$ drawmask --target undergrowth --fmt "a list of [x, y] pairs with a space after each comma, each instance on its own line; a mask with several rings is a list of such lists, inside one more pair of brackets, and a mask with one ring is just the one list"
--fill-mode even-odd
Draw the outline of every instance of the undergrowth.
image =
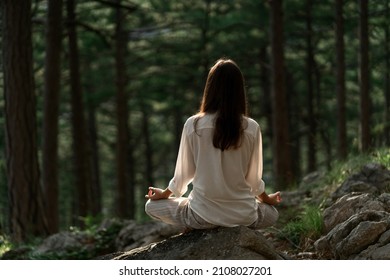
[[286, 239], [292, 243], [296, 248], [300, 248], [305, 244], [308, 239], [315, 240], [321, 236], [323, 229], [323, 221], [322, 212], [319, 207], [310, 205], [306, 205], [301, 213], [297, 217], [297, 218], [287, 223], [281, 230], [279, 234], [279, 238]]
[[350, 156], [346, 161], [342, 161], [336, 160], [332, 163], [331, 169], [327, 171], [321, 182], [318, 182], [323, 186], [333, 186], [332, 190], [338, 186], [350, 176], [354, 173], [358, 172], [363, 166], [369, 163], [376, 163], [381, 164], [387, 167], [390, 167], [390, 148], [382, 148], [366, 154], [362, 153]]
[[[357, 172], [365, 165], [369, 163], [377, 163], [389, 167], [390, 165], [390, 148], [381, 148], [370, 153], [353, 155], [349, 157], [346, 161], [339, 161], [335, 160], [332, 165], [330, 170], [326, 171], [309, 185], [310, 190], [316, 189], [321, 191], [318, 194], [324, 197], [322, 201], [325, 201], [326, 197], [337, 189], [348, 177]], [[308, 241], [317, 239], [321, 236], [323, 229], [322, 205], [311, 205], [307, 203], [305, 205], [301, 205], [296, 209], [288, 209], [288, 212], [293, 213], [295, 217], [286, 223], [279, 231], [279, 238], [287, 240], [294, 245], [297, 249], [301, 249], [307, 245]]]
[[13, 247], [11, 243], [7, 237], [3, 235], [0, 235], [0, 256], [2, 256], [5, 252], [9, 251]]

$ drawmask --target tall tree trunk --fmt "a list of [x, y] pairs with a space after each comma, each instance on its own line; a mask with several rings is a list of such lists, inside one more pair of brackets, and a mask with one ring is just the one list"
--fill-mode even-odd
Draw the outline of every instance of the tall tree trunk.
[[[317, 121], [318, 127], [317, 132], [322, 140], [322, 145], [325, 152], [324, 158], [326, 167], [329, 171], [331, 169], [331, 165], [333, 161], [332, 148], [332, 144], [328, 126], [321, 125]], [[315, 85], [316, 99], [315, 97], [317, 112], [317, 119], [325, 119], [324, 113], [320, 109], [324, 101], [322, 100], [321, 81], [321, 73], [320, 68], [317, 64], [315, 60], [314, 61]]]
[[209, 53], [207, 45], [208, 45], [209, 41], [209, 36], [208, 34], [210, 30], [211, 2], [211, 0], [204, 0], [205, 9], [204, 12], [204, 20], [203, 24], [201, 28], [201, 55], [202, 55], [201, 59], [203, 67], [203, 77], [202, 81], [203, 81], [207, 78], [209, 70]]
[[153, 172], [154, 168], [153, 163], [153, 153], [152, 144], [150, 139], [149, 118], [148, 110], [147, 105], [146, 105], [144, 100], [141, 100], [142, 122], [142, 129], [144, 138], [145, 148], [145, 157], [146, 161], [145, 170], [145, 177], [149, 186], [154, 186], [154, 179]]
[[386, 8], [385, 12], [386, 16], [386, 22], [384, 26], [385, 32], [385, 90], [384, 88], [385, 96], [385, 102], [386, 106], [385, 111], [385, 145], [390, 146], [390, 27], [388, 23], [389, 21], [390, 16], [389, 1], [387, 0], [386, 3]]
[[10, 214], [10, 229], [12, 239], [17, 242], [24, 242], [30, 237], [44, 235], [48, 232], [43, 205], [42, 190], [40, 185], [37, 149], [37, 137], [34, 86], [32, 50], [31, 9], [31, 0], [4, 0], [2, 4], [3, 12], [2, 24], [3, 40], [3, 59], [5, 114], [6, 144], [7, 177], [8, 181]]
[[[294, 177], [297, 181], [302, 175], [302, 140], [306, 133], [301, 128], [303, 117], [303, 112], [300, 108], [302, 103], [300, 98], [288, 98], [288, 107], [290, 111], [289, 116], [289, 127], [292, 132], [290, 136], [291, 140], [291, 155], [294, 160], [294, 163], [292, 167]], [[299, 95], [296, 91], [295, 86], [296, 82], [293, 75], [288, 71], [286, 71], [286, 83], [287, 87], [286, 91], [289, 97], [290, 96], [298, 97]]]
[[[129, 182], [128, 177], [127, 157], [129, 149], [128, 128], [128, 97], [126, 91], [126, 83], [127, 85], [125, 58], [127, 38], [123, 26], [124, 22], [123, 17], [124, 16], [120, 7], [116, 8], [116, 22], [115, 45], [116, 84], [117, 98], [116, 97], [117, 105], [117, 143], [116, 147], [117, 167], [117, 215], [120, 217], [128, 217], [128, 210], [127, 203], [128, 199], [127, 195]], [[120, 5], [121, 0], [117, 0], [116, 3]]]
[[337, 108], [337, 154], [340, 159], [346, 159], [347, 155], [347, 139], [346, 134], [347, 130], [346, 125], [346, 104], [345, 81], [345, 63], [344, 30], [344, 23], [343, 10], [344, 0], [335, 0], [336, 12], [336, 16], [335, 20], [336, 24], [336, 82]]
[[314, 56], [312, 42], [312, 17], [311, 13], [312, 9], [312, 0], [307, 0], [306, 5], [306, 48], [307, 54], [306, 61], [307, 87], [307, 110], [308, 108], [307, 121], [309, 130], [308, 133], [308, 139], [307, 160], [308, 164], [307, 168], [307, 172], [311, 172], [315, 171], [317, 167], [316, 150], [317, 123], [316, 117], [314, 97], [313, 77], [314, 69]]
[[370, 113], [371, 102], [369, 92], [369, 46], [368, 23], [368, 0], [359, 0], [359, 37], [360, 41], [359, 60], [359, 69], [360, 99], [360, 148], [362, 152], [367, 152], [371, 147], [371, 134], [370, 127], [371, 111]]
[[102, 213], [102, 199], [100, 177], [100, 169], [99, 165], [100, 161], [99, 152], [99, 147], [97, 141], [96, 111], [94, 104], [89, 104], [88, 109], [88, 135], [90, 146], [89, 152], [91, 181], [91, 191], [90, 189], [91, 197], [90, 201], [91, 205], [91, 212], [94, 217]]
[[[183, 122], [182, 117], [183, 119], [182, 108], [182, 104], [175, 102], [174, 103], [173, 109], [174, 125], [174, 149], [175, 153], [177, 153], [179, 149], [180, 145], [182, 129], [183, 129]], [[173, 89], [173, 94], [174, 100], [179, 100], [180, 96], [176, 87], [174, 88]]]
[[287, 98], [285, 84], [285, 73], [283, 29], [283, 15], [282, 0], [274, 0], [270, 2], [271, 6], [271, 14], [270, 18], [271, 22], [271, 29], [270, 33], [271, 37], [271, 69], [272, 73], [271, 82], [272, 89], [273, 135], [274, 135], [273, 142], [275, 181], [280, 189], [293, 182], [294, 178], [293, 177], [290, 146]]
[[46, 27], [46, 48], [45, 71], [45, 77], [44, 82], [45, 86], [44, 93], [43, 136], [43, 144], [42, 148], [43, 162], [42, 167], [43, 181], [42, 179], [45, 195], [46, 209], [46, 213], [48, 220], [48, 227], [50, 235], [59, 231], [58, 196], [58, 124], [59, 104], [60, 86], [61, 66], [62, 28], [62, 0], [48, 0], [48, 11]]
[[273, 137], [272, 124], [272, 110], [270, 86], [270, 79], [269, 75], [270, 71], [269, 67], [267, 51], [267, 47], [263, 46], [260, 50], [260, 85], [262, 89], [263, 94], [262, 103], [261, 101], [262, 109], [262, 114], [266, 117], [267, 129], [262, 131], [271, 141]]
[[81, 226], [84, 226], [80, 218], [83, 218], [87, 216], [89, 207], [88, 203], [89, 199], [88, 192], [87, 165], [86, 138], [84, 108], [79, 67], [79, 53], [77, 43], [76, 21], [75, 14], [75, 4], [74, 0], [67, 0], [67, 10], [68, 32], [69, 56], [70, 82], [72, 117], [72, 126], [73, 146], [74, 156], [75, 188], [77, 196], [75, 213], [78, 217], [75, 223]]

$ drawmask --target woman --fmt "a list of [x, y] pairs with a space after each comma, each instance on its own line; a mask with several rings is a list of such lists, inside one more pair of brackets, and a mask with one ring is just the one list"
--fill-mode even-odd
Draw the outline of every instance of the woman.
[[[247, 117], [247, 106], [245, 88], [243, 75], [235, 62], [231, 60], [219, 59], [210, 70], [207, 78], [200, 110], [198, 114], [189, 118], [184, 125], [174, 176], [166, 189], [149, 187], [148, 193], [145, 197], [149, 199], [145, 206], [146, 213], [153, 218], [186, 229], [203, 229], [221, 226], [232, 227], [241, 225], [256, 229], [264, 228], [273, 225], [278, 218], [278, 213], [274, 206], [280, 203], [281, 199], [280, 191], [269, 195], [264, 192], [264, 183], [262, 179], [262, 141], [260, 128], [257, 122]], [[189, 183], [193, 183], [193, 188], [188, 197], [182, 197], [187, 191]]]

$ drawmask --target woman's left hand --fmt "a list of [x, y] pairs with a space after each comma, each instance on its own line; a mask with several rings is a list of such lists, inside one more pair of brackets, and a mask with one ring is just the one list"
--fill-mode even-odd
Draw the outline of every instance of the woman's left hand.
[[149, 187], [147, 196], [146, 194], [145, 197], [152, 200], [167, 199], [172, 193], [168, 188], [164, 190], [159, 188]]

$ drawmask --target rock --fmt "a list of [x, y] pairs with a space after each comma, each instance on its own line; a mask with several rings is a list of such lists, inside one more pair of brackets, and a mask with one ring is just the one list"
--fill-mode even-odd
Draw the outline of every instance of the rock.
[[347, 194], [355, 192], [380, 194], [381, 193], [390, 192], [390, 170], [383, 165], [376, 163], [370, 163], [362, 167], [362, 168], [359, 172], [352, 175], [346, 180], [343, 183], [331, 196], [332, 200], [334, 201]]
[[317, 188], [319, 184], [324, 176], [324, 174], [323, 172], [315, 171], [313, 172], [312, 172], [303, 177], [299, 185], [299, 189], [306, 189], [306, 190], [310, 189]]
[[84, 234], [71, 232], [61, 232], [50, 236], [43, 241], [34, 252], [34, 254], [39, 255], [51, 253], [56, 252], [64, 252], [73, 250], [82, 247], [85, 242], [86, 237]]
[[386, 259], [390, 259], [389, 253], [385, 250], [389, 248], [390, 236], [390, 213], [383, 211], [367, 210], [353, 215], [345, 221], [337, 225], [326, 235], [315, 242], [315, 247], [321, 254], [327, 258], [346, 259], [374, 259], [379, 258]]
[[325, 258], [350, 259], [390, 259], [390, 232], [390, 192], [390, 172], [385, 166], [374, 163], [371, 163], [364, 166], [361, 171], [350, 176], [331, 196], [334, 203], [323, 211], [324, 226], [326, 235], [315, 242], [315, 246], [319, 253]]
[[298, 207], [302, 205], [302, 201], [311, 199], [310, 198], [311, 194], [309, 191], [298, 189], [300, 190], [290, 191], [284, 191], [282, 192], [283, 202], [277, 207], [281, 208], [285, 208]]
[[161, 241], [171, 236], [178, 234], [179, 232], [178, 228], [161, 222], [156, 221], [152, 221], [141, 224], [136, 223], [135, 221], [132, 221], [120, 231], [115, 241], [117, 251], [127, 251], [136, 248], [140, 247], [145, 246], [151, 243]]
[[33, 258], [44, 259], [88, 259], [93, 258], [97, 255], [103, 255], [115, 251], [115, 239], [121, 229], [133, 221], [113, 219], [105, 219], [94, 232], [74, 230], [75, 231], [66, 231], [55, 234], [45, 238], [42, 242], [31, 254]]
[[332, 205], [324, 210], [323, 215], [325, 231], [326, 233], [330, 231], [335, 226], [345, 221], [355, 214], [369, 210], [376, 211], [381, 211], [390, 212], [390, 193], [384, 193], [379, 196], [374, 194], [366, 193], [349, 193], [340, 198]]
[[131, 260], [195, 260], [242, 259], [286, 259], [287, 257], [277, 252], [273, 246], [260, 232], [242, 226], [231, 228], [219, 228], [208, 230], [195, 230], [187, 233], [174, 236], [162, 241], [138, 248], [122, 253], [116, 253], [112, 255], [103, 257], [103, 259]]

